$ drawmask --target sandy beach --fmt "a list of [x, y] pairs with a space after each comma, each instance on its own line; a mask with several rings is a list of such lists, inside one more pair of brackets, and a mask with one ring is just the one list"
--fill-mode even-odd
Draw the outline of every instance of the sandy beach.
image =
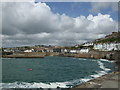
[[75, 87], [73, 88], [116, 88], [116, 89], [120, 88], [120, 84], [119, 86], [120, 82], [120, 72], [112, 72], [112, 73], [104, 75], [95, 79], [94, 79], [82, 84]]

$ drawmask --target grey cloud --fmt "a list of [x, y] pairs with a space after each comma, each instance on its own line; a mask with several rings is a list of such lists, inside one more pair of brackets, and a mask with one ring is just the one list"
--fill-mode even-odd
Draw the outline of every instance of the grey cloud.
[[75, 18], [70, 17], [64, 14], [62, 15], [58, 14], [54, 14], [51, 10], [49, 6], [48, 6], [44, 3], [36, 3], [38, 4], [32, 3], [3, 3], [2, 11], [3, 15], [3, 23], [2, 21], [3, 27], [2, 29], [3, 33], [2, 32], [3, 39], [3, 45], [6, 46], [10, 45], [10, 46], [29, 45], [41, 44], [52, 45], [70, 45], [79, 44], [84, 42], [93, 40], [97, 38], [100, 38], [104, 36], [104, 34], [109, 34], [113, 31], [115, 31], [118, 29], [116, 28], [117, 22], [113, 20], [110, 16], [111, 15], [105, 14], [106, 15], [99, 14], [95, 16], [91, 15], [87, 16], [88, 17], [83, 16], [79, 16]]
[[93, 2], [91, 3], [91, 7], [90, 12], [97, 13], [101, 11], [103, 8], [103, 10], [109, 8], [111, 8], [113, 12], [114, 11], [118, 11], [118, 2], [107, 2], [103, 1], [105, 2]]

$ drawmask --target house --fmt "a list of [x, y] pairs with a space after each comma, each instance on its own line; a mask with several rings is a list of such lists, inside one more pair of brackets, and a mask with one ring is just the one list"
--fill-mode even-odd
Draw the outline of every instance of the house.
[[89, 42], [85, 43], [81, 46], [87, 46], [85, 47], [89, 46], [93, 46], [93, 42]]
[[61, 53], [61, 48], [53, 48], [53, 52], [56, 52]]
[[34, 49], [30, 49], [32, 50], [26, 50], [23, 52], [34, 52]]
[[33, 49], [35, 50], [33, 51], [38, 52], [44, 52], [44, 48], [40, 47], [42, 48], [37, 47]]
[[80, 53], [88, 53], [89, 52], [89, 48], [82, 48], [81, 50], [80, 48]]
[[74, 54], [77, 53], [77, 50], [70, 50], [70, 53]]
[[4, 51], [2, 52], [14, 52], [14, 50], [7, 48], [2, 50]]
[[93, 49], [101, 51], [109, 51], [116, 50], [120, 50], [120, 43], [117, 43], [113, 42], [111, 43], [98, 43], [94, 44], [94, 45]]
[[47, 51], [45, 52], [53, 52], [53, 49], [51, 48], [46, 49]]
[[67, 53], [69, 51], [66, 49], [64, 49], [63, 52]]

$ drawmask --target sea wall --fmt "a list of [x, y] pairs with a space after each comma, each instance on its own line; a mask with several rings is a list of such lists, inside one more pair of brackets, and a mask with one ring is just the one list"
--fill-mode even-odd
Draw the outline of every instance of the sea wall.
[[102, 58], [103, 59], [107, 59], [112, 60], [116, 59], [117, 56], [115, 55], [117, 55], [116, 52], [111, 51], [111, 52], [102, 51], [98, 51], [92, 50], [87, 53], [65, 53], [51, 52], [27, 52], [15, 53], [8, 55], [10, 54], [6, 55], [2, 55], [3, 58], [44, 58], [46, 56], [62, 56], [69, 57], [84, 58], [88, 58], [101, 59]]
[[71, 54], [69, 53], [60, 55], [63, 56], [71, 57], [82, 58], [87, 58], [100, 59], [104, 59], [115, 60], [116, 58], [116, 53], [112, 51], [111, 52], [101, 51], [92, 51], [92, 50], [88, 53], [83, 53]]
[[46, 53], [40, 52], [35, 53], [37, 52], [24, 52], [22, 53], [16, 53], [9, 55], [2, 55], [3, 58], [42, 58], [46, 56]]
[[53, 52], [46, 52], [46, 56], [59, 56], [60, 54], [61, 53]]

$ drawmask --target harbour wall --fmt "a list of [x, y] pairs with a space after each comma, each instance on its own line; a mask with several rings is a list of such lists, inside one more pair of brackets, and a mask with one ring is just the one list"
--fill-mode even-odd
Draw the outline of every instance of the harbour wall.
[[65, 53], [51, 52], [27, 52], [15, 53], [8, 55], [2, 55], [3, 58], [44, 58], [46, 56], [61, 56], [68, 57], [83, 58], [89, 58], [100, 59], [104, 59], [115, 60], [117, 56], [116, 57], [117, 53], [113, 51], [109, 52], [103, 51], [92, 51], [92, 50], [88, 53]]

